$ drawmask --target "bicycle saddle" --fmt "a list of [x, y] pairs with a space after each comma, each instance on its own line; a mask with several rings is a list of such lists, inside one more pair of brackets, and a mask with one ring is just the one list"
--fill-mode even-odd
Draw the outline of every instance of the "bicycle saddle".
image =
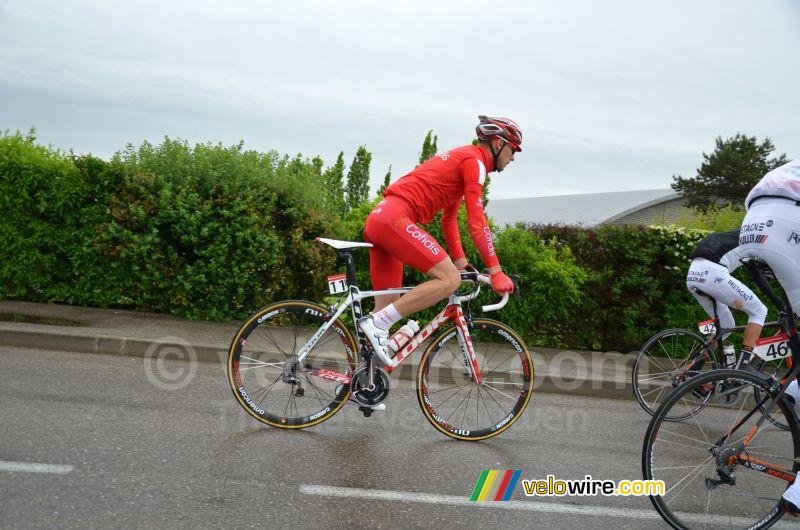
[[343, 251], [353, 250], [360, 247], [372, 247], [373, 245], [369, 243], [359, 242], [344, 241], [318, 237], [316, 240], [332, 247], [337, 250], [345, 250]]

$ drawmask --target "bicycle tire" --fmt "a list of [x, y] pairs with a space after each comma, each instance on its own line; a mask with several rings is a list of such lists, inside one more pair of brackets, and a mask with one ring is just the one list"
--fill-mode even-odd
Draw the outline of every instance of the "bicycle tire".
[[[433, 339], [420, 360], [417, 381], [417, 391], [418, 401], [424, 415], [437, 430], [449, 437], [460, 440], [477, 441], [497, 436], [512, 426], [523, 413], [531, 398], [534, 368], [530, 354], [523, 340], [509, 327], [498, 321], [482, 318], [472, 319], [469, 329], [471, 339], [480, 370], [484, 380], [481, 385], [472, 381], [458, 339], [459, 329], [452, 325], [445, 328]], [[474, 414], [470, 398], [474, 397]]]
[[[660, 332], [648, 339], [638, 353], [632, 371], [632, 385], [633, 393], [639, 404], [648, 414], [653, 415], [660, 404], [672, 390], [689, 378], [719, 367], [717, 357], [710, 348], [707, 341], [699, 335], [686, 329], [669, 329]], [[693, 411], [688, 411], [684, 416], [668, 418], [669, 421], [683, 421], [692, 415]], [[713, 396], [709, 393], [705, 402], [698, 403], [698, 409], [702, 408]], [[650, 368], [655, 368], [655, 372]]]
[[[765, 528], [775, 523], [782, 515], [778, 502], [789, 481], [763, 472], [769, 468], [758, 462], [797, 473], [800, 454], [800, 429], [791, 407], [782, 395], [772, 415], [781, 415], [788, 426], [788, 431], [777, 428], [768, 421], [763, 421], [759, 428], [754, 428], [763, 415], [747, 386], [757, 387], [763, 392], [771, 392], [772, 380], [741, 370], [721, 369], [692, 378], [677, 388], [659, 407], [650, 422], [643, 442], [642, 467], [644, 480], [664, 480], [665, 489], [663, 495], [650, 495], [651, 502], [664, 520], [674, 528]], [[667, 417], [675, 414], [674, 408], [695, 409], [693, 391], [707, 384], [714, 385], [719, 393], [739, 385], [738, 401], [735, 407], [704, 406], [686, 422], [676, 423], [667, 421]], [[749, 442], [743, 454], [750, 460], [751, 467], [738, 462], [731, 466], [732, 448], [747, 437]]]
[[341, 409], [350, 396], [350, 379], [358, 362], [358, 351], [350, 331], [338, 318], [321, 337], [300, 366], [296, 361], [296, 353], [331, 316], [326, 308], [316, 303], [299, 300], [288, 300], [271, 304], [261, 309], [248, 318], [235, 335], [230, 346], [228, 360], [228, 382], [233, 393], [240, 405], [252, 416], [261, 422], [278, 428], [295, 429], [310, 427], [328, 419]]

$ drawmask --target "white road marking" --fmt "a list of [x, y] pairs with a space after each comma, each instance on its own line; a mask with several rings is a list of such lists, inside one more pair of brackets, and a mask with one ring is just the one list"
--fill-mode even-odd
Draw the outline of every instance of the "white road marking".
[[36, 463], [17, 462], [7, 461], [0, 461], [0, 471], [37, 473], [64, 474], [71, 472], [75, 466], [67, 465], [46, 464]]
[[[654, 510], [603, 507], [594, 505], [578, 505], [536, 501], [491, 501], [477, 502], [469, 501], [468, 497], [399, 491], [379, 490], [316, 485], [301, 485], [299, 489], [300, 493], [333, 497], [356, 498], [375, 500], [457, 505], [485, 509], [519, 510], [546, 513], [579, 515], [593, 517], [616, 517], [628, 519], [637, 519], [660, 520], [658, 513]], [[718, 515], [711, 515], [707, 518], [702, 514], [689, 514], [678, 512], [678, 516], [685, 520], [709, 524], [723, 524], [737, 526], [749, 526], [756, 522], [751, 519]], [[790, 527], [780, 520], [774, 527]]]

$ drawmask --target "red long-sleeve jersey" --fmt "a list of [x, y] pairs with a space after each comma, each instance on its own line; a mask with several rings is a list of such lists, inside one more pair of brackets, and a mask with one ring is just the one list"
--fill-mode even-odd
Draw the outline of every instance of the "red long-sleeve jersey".
[[392, 184], [384, 192], [385, 196], [396, 195], [408, 201], [416, 211], [418, 217], [415, 221], [424, 224], [429, 223], [437, 212], [443, 211], [442, 222], [446, 243], [452, 259], [456, 260], [465, 257], [458, 228], [457, 215], [463, 198], [466, 205], [467, 217], [470, 234], [486, 265], [491, 268], [500, 264], [494, 252], [493, 237], [484, 214], [482, 195], [486, 173], [493, 170], [493, 162], [487, 150], [477, 146], [469, 145], [438, 154]]

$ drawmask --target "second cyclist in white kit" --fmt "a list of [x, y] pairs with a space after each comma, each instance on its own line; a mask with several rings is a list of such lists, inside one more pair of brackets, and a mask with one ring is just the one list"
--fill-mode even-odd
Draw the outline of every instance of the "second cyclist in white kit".
[[[749, 361], [755, 342], [759, 338], [768, 310], [751, 289], [730, 274], [741, 265], [739, 247], [740, 239], [740, 229], [711, 234], [701, 241], [690, 256], [693, 260], [687, 275], [687, 287], [710, 317], [714, 316], [713, 303], [707, 296], [713, 297], [718, 302], [717, 309], [721, 327], [729, 329], [736, 325], [730, 307], [744, 311], [748, 316], [748, 322], [744, 332], [742, 353], [742, 365]], [[729, 336], [729, 332], [723, 335], [723, 339]], [[702, 291], [706, 296], [696, 291]]]

